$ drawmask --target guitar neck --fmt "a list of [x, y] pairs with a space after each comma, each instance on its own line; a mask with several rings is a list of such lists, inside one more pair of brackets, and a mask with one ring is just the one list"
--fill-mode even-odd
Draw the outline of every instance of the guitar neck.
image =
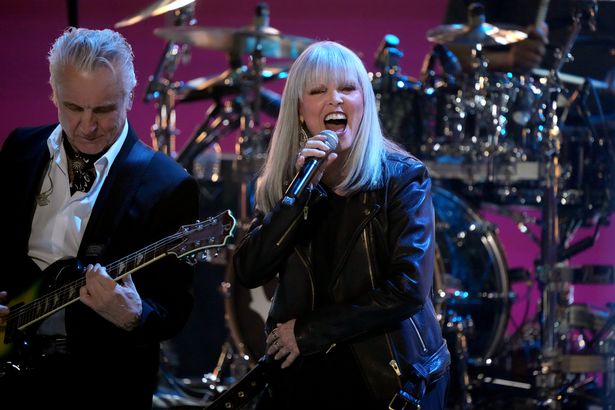
[[[27, 304], [12, 309], [7, 322], [7, 328], [14, 328], [21, 330], [79, 300], [79, 289], [85, 285], [85, 276], [67, 283], [40, 297]], [[181, 235], [177, 234], [163, 239], [106, 266], [107, 274], [117, 282], [127, 275], [169, 254], [167, 250], [177, 245], [182, 239]]]

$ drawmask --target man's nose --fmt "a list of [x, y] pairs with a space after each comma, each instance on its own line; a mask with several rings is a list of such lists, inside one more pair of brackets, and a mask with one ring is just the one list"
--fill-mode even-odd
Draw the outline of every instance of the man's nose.
[[97, 120], [96, 116], [93, 112], [89, 110], [85, 110], [81, 116], [80, 127], [83, 133], [90, 133], [97, 129]]

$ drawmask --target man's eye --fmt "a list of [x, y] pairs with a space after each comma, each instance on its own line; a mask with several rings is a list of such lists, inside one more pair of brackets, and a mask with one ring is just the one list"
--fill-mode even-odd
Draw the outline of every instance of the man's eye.
[[66, 105], [65, 107], [71, 111], [78, 112], [82, 111], [82, 108], [78, 106], [72, 105]]
[[94, 113], [101, 114], [109, 113], [115, 111], [117, 107], [113, 106], [108, 106], [110, 107], [102, 107], [94, 109]]

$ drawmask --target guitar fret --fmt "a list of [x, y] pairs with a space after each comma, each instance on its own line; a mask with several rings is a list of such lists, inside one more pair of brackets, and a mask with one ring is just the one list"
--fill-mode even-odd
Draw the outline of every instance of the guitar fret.
[[138, 254], [137, 257], [137, 259], [135, 263], [135, 267], [139, 266], [142, 263], [145, 258], [144, 258], [143, 254]]

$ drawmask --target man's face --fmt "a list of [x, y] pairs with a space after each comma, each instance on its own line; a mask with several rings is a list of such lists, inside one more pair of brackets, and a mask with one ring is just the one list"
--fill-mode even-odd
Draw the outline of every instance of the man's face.
[[57, 77], [54, 98], [58, 111], [59, 121], [72, 147], [81, 152], [89, 154], [97, 154], [112, 145], [118, 137], [124, 125], [128, 111], [131, 105], [131, 96], [125, 92], [122, 78], [119, 72], [115, 73], [106, 67], [100, 67], [91, 72], [78, 71], [75, 67], [68, 65]]

